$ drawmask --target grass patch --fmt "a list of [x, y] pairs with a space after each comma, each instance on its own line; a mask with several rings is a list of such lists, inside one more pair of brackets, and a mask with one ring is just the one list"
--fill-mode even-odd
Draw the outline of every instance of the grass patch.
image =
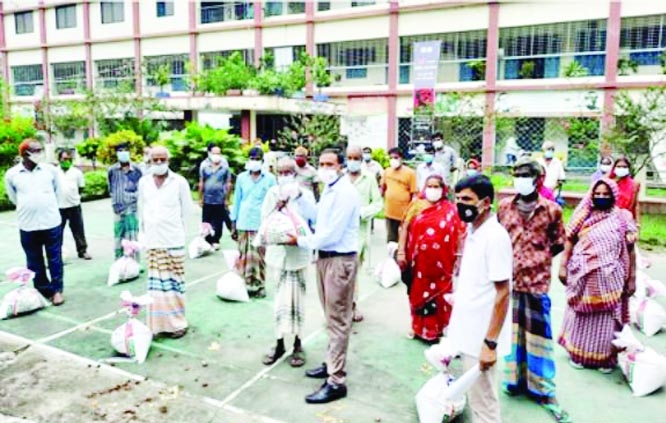
[[666, 198], [666, 188], [647, 188], [647, 196], [650, 197], [662, 198]]

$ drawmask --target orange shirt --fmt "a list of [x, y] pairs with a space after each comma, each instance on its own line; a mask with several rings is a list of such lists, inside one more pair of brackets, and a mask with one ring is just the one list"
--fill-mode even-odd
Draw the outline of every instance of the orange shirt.
[[416, 173], [413, 169], [403, 165], [398, 169], [389, 168], [384, 171], [383, 179], [383, 183], [386, 187], [385, 196], [385, 217], [397, 220], [402, 220], [405, 213], [412, 199], [412, 195], [418, 193]]

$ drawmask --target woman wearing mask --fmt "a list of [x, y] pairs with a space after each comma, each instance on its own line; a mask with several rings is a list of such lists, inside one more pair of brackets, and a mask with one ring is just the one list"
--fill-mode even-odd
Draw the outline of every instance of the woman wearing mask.
[[621, 197], [617, 184], [608, 178], [602, 178], [594, 184], [591, 190], [575, 210], [567, 229], [567, 240], [558, 276], [566, 288], [567, 306], [559, 342], [569, 352], [571, 365], [576, 368], [593, 367], [607, 374], [617, 365], [617, 358], [611, 343], [615, 332], [628, 322], [628, 298], [635, 292], [635, 258], [633, 241], [637, 229], [629, 212], [618, 207], [617, 200]]
[[401, 227], [397, 260], [402, 270], [413, 275], [408, 283], [408, 292], [412, 318], [412, 336], [427, 342], [437, 342], [448, 325], [451, 313], [451, 305], [444, 300], [444, 295], [449, 294], [453, 291], [453, 273], [460, 236], [464, 231], [464, 227], [459, 218], [455, 207], [446, 198], [446, 186], [441, 175], [433, 175], [427, 178], [423, 194], [411, 204], [407, 211]]
[[591, 177], [591, 181], [593, 184], [603, 177], [609, 177], [611, 171], [613, 166], [613, 161], [612, 157], [608, 156], [603, 156], [600, 160], [599, 166], [597, 170], [593, 173]]
[[610, 175], [615, 177], [619, 192], [616, 201], [617, 207], [627, 210], [630, 212], [637, 223], [640, 214], [639, 207], [639, 201], [640, 183], [636, 182], [632, 177], [632, 169], [629, 160], [625, 157], [619, 157], [615, 162]]
[[475, 176], [481, 173], [481, 166], [479, 161], [475, 159], [469, 159], [467, 162], [465, 167], [466, 169], [464, 177]]
[[[276, 345], [263, 359], [263, 364], [270, 365], [274, 363], [285, 354], [284, 335], [294, 335], [293, 351], [290, 360], [290, 366], [299, 367], [305, 363], [305, 357], [301, 341], [302, 326], [304, 320], [305, 270], [310, 262], [311, 252], [296, 246], [278, 245], [268, 245], [266, 249], [265, 260], [270, 269], [269, 276], [278, 276], [274, 304], [274, 313], [275, 333], [277, 341]], [[262, 221], [278, 207], [286, 205], [292, 213], [300, 214], [298, 204], [295, 200], [299, 196], [301, 201], [306, 201], [315, 208], [315, 200], [313, 194], [308, 190], [299, 188], [296, 178], [296, 164], [294, 160], [285, 156], [277, 161], [277, 185], [269, 189], [263, 202], [261, 209]]]

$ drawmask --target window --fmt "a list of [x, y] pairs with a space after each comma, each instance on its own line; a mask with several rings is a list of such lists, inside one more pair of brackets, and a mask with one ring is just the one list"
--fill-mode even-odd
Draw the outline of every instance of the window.
[[352, 7], [360, 7], [364, 6], [373, 5], [377, 2], [373, 1], [352, 1], [351, 4]]
[[325, 1], [319, 1], [317, 6], [317, 10], [320, 11], [327, 11], [331, 9], [331, 2]]
[[200, 12], [201, 12], [200, 21], [203, 24], [221, 22], [244, 20], [254, 18], [254, 2], [236, 1], [221, 1], [217, 2], [207, 1], [202, 1]]
[[86, 87], [85, 66], [85, 61], [78, 61], [80, 62], [56, 63], [52, 64], [53, 76], [53, 80], [55, 91], [58, 95], [71, 95], [81, 91]]
[[347, 86], [352, 85], [383, 85], [387, 83], [388, 61], [388, 40], [384, 38], [372, 40], [360, 40], [356, 41], [321, 44], [317, 45], [317, 56], [325, 58], [329, 64], [329, 69], [335, 80], [340, 80], [344, 77]]
[[[654, 15], [622, 19], [621, 40], [621, 49], [625, 56], [621, 60], [625, 65], [619, 67], [620, 74], [627, 74], [630, 62], [639, 66], [661, 66], [666, 50], [666, 15]], [[653, 73], [658, 73], [662, 70], [658, 69], [653, 69]], [[628, 53], [628, 60], [625, 54]]]
[[160, 86], [160, 81], [151, 76], [166, 70], [169, 76], [168, 80], [172, 91], [187, 91], [188, 87], [184, 77], [187, 75], [186, 68], [187, 55], [166, 55], [164, 56], [156, 56], [146, 58], [146, 63], [147, 77], [146, 81], [148, 86], [155, 87], [162, 89], [167, 85]]
[[172, 16], [174, 15], [174, 2], [172, 1], [157, 1], [156, 4], [156, 11], [157, 17], [161, 17]]
[[207, 52], [201, 53], [201, 59], [203, 70], [209, 70], [215, 68], [218, 64], [220, 59], [229, 56], [236, 51], [240, 52], [244, 59], [245, 63], [250, 65], [254, 63], [254, 49], [246, 49], [244, 50], [232, 50], [211, 52]]
[[34, 65], [12, 66], [13, 84], [14, 92], [16, 96], [30, 96], [34, 95], [36, 86], [43, 86], [43, 71], [41, 63]]
[[123, 59], [113, 59], [96, 61], [95, 63], [97, 71], [96, 78], [96, 85], [102, 88], [119, 88], [126, 91], [134, 91], [134, 59], [128, 58]]
[[33, 21], [33, 11], [27, 11], [25, 12], [18, 12], [14, 14], [15, 22], [15, 30], [16, 34], [30, 33], [34, 32]]
[[65, 6], [59, 6], [55, 8], [56, 16], [56, 28], [59, 29], [73, 28], [76, 27], [76, 5], [67, 5]]
[[115, 1], [111, 2], [100, 2], [101, 14], [101, 20], [102, 24], [117, 23], [124, 21], [124, 3], [119, 1]]

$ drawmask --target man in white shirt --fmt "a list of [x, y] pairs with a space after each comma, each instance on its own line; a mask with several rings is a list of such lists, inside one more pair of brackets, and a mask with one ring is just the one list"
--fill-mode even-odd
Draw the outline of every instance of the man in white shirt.
[[76, 167], [72, 166], [72, 158], [70, 152], [66, 150], [61, 150], [58, 155], [59, 169], [58, 173], [60, 179], [61, 191], [58, 203], [62, 219], [61, 228], [64, 237], [64, 229], [68, 222], [74, 239], [78, 255], [78, 257], [87, 260], [93, 259], [87, 252], [87, 242], [86, 242], [79, 189], [85, 187], [85, 181], [83, 173]]
[[543, 165], [546, 170], [544, 185], [551, 190], [555, 191], [565, 180], [565, 171], [561, 160], [555, 156], [555, 147], [554, 143], [550, 141], [545, 141], [542, 147], [543, 153], [543, 158], [539, 159], [539, 162]]
[[189, 185], [183, 177], [168, 169], [169, 152], [162, 146], [151, 147], [151, 174], [140, 178], [138, 190], [138, 205], [140, 227], [144, 246], [147, 250], [148, 262], [148, 292], [154, 302], [148, 306], [147, 324], [154, 334], [175, 338], [184, 336], [188, 327], [185, 315], [185, 283], [184, 279], [185, 243], [185, 230], [187, 216], [193, 207]]
[[[58, 208], [58, 200], [60, 186], [56, 171], [51, 165], [45, 163], [43, 147], [36, 139], [26, 139], [19, 145], [19, 155], [23, 160], [5, 173], [6, 193], [11, 202], [17, 206], [17, 217], [21, 243], [26, 256], [27, 267], [35, 273], [34, 284], [36, 289], [57, 307], [65, 302], [62, 295], [63, 287], [63, 277], [61, 217]], [[47, 258], [50, 276], [49, 280], [44, 262], [44, 250]]]
[[444, 170], [443, 176], [447, 185], [451, 184], [451, 173], [457, 169], [458, 155], [456, 151], [450, 146], [444, 143], [443, 136], [440, 132], [433, 134], [432, 141], [432, 145], [435, 150], [434, 157], [434, 161], [442, 166]]
[[503, 356], [510, 352], [511, 334], [510, 319], [508, 315], [513, 270], [511, 238], [491, 210], [494, 194], [493, 185], [484, 174], [462, 179], [455, 187], [457, 207], [460, 218], [469, 225], [461, 261], [453, 310], [447, 334], [455, 349], [461, 353], [465, 372], [478, 365], [483, 373], [468, 393], [468, 400], [472, 414], [472, 423], [501, 423], [499, 398], [496, 381], [496, 363], [498, 355]]
[[423, 157], [424, 161], [418, 165], [416, 170], [417, 174], [417, 185], [420, 192], [424, 190], [426, 181], [430, 175], [438, 175], [445, 179], [446, 179], [446, 171], [440, 163], [434, 162], [434, 148], [431, 146], [427, 146]]
[[368, 174], [372, 175], [376, 179], [378, 183], [381, 179], [383, 174], [383, 169], [380, 163], [372, 159], [372, 149], [369, 147], [364, 147], [362, 152], [362, 156], [363, 160], [361, 166], [361, 171]]

